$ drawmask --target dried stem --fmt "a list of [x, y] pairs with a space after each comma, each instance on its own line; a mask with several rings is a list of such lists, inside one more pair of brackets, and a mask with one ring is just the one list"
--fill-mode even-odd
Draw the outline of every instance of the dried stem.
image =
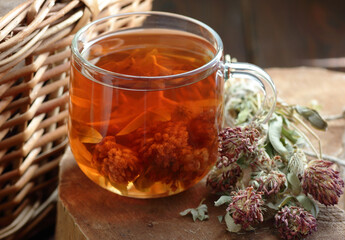
[[[323, 157], [324, 160], [327, 160], [333, 162], [342, 166], [345, 167], [345, 159], [341, 159], [333, 156], [327, 155], [324, 154]], [[304, 153], [309, 156], [316, 158], [318, 157], [315, 153], [311, 152], [305, 150]]]
[[318, 159], [322, 159], [321, 158], [320, 152], [316, 150], [316, 149], [309, 139], [304, 133], [303, 131], [298, 128], [295, 124], [292, 124], [295, 129], [307, 142], [313, 151], [315, 156], [317, 156]]
[[345, 119], [345, 108], [341, 114], [331, 115], [329, 116], [325, 116], [324, 118], [326, 121], [330, 121], [342, 119]]
[[322, 150], [321, 141], [320, 139], [315, 132], [304, 123], [298, 116], [294, 115], [294, 119], [304, 127], [313, 137], [317, 139], [319, 147], [319, 151], [316, 150], [316, 149], [311, 142], [308, 137], [306, 137], [304, 133], [295, 126], [300, 132], [305, 139], [311, 147], [318, 157], [320, 159], [322, 159]]

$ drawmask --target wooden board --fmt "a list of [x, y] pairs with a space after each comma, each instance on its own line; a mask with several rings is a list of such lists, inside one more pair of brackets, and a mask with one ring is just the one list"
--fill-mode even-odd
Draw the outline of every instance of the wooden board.
[[[68, 150], [60, 165], [60, 174], [58, 216], [56, 235], [56, 240], [75, 239], [100, 239], [104, 240], [113, 239], [181, 239], [215, 240], [222, 239], [265, 239], [270, 240], [279, 239], [276, 230], [274, 230], [272, 222], [267, 222], [254, 231], [239, 235], [227, 232], [225, 225], [218, 222], [217, 216], [224, 214], [224, 209], [213, 207], [213, 202], [218, 198], [208, 193], [203, 181], [187, 191], [167, 198], [142, 200], [122, 197], [102, 189], [89, 180], [78, 168], [71, 153]], [[294, 68], [290, 69], [268, 69], [269, 73], [275, 80], [280, 96], [288, 102], [306, 104], [312, 99], [316, 98], [323, 107], [322, 113], [331, 114], [339, 113], [345, 105], [344, 91], [345, 87], [345, 74], [320, 69], [306, 68]], [[318, 232], [314, 233], [309, 239], [327, 239], [337, 240], [343, 239], [345, 228], [345, 213], [339, 207], [321, 207], [318, 222]], [[340, 142], [344, 129], [344, 120], [340, 120], [331, 124], [328, 133], [323, 133], [322, 138], [325, 142], [325, 149], [327, 153], [336, 153], [340, 148]], [[187, 208], [196, 207], [204, 197], [208, 206], [210, 219], [203, 222], [193, 222], [190, 217], [180, 217], [179, 213]], [[340, 205], [343, 209], [345, 205]]]

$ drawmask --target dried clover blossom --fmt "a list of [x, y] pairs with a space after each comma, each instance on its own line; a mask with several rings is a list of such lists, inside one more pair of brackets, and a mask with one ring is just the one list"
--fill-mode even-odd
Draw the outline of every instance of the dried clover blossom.
[[317, 226], [315, 217], [311, 214], [302, 208], [294, 206], [286, 206], [280, 210], [275, 216], [275, 224], [279, 231], [282, 238], [290, 240], [293, 239], [300, 239], [304, 238], [313, 232], [317, 230]]
[[257, 191], [252, 187], [248, 187], [244, 190], [233, 191], [231, 194], [232, 196], [232, 201], [226, 210], [230, 213], [236, 224], [241, 224], [242, 228], [246, 229], [256, 223], [263, 222], [263, 210], [262, 205], [265, 203], [262, 199], [262, 193]]
[[[223, 185], [224, 181], [221, 170], [225, 167], [234, 164], [240, 165], [243, 172], [243, 179], [235, 184], [242, 183], [246, 188], [248, 184], [245, 180], [251, 174], [263, 173], [249, 182], [257, 192], [261, 190], [265, 195], [265, 203], [272, 211], [292, 200], [306, 208], [292, 207], [286, 207], [280, 210], [276, 216], [276, 224], [283, 238], [290, 239], [302, 239], [316, 230], [316, 216], [318, 211], [315, 203], [300, 191], [308, 192], [322, 203], [329, 205], [336, 203], [342, 191], [344, 184], [338, 173], [330, 168], [329, 164], [313, 162], [307, 164], [303, 150], [297, 147], [304, 147], [308, 142], [316, 153], [316, 149], [302, 131], [297, 127], [296, 123], [300, 123], [309, 132], [320, 141], [312, 131], [297, 114], [301, 115], [314, 127], [325, 129], [327, 125], [315, 110], [308, 109], [297, 105], [289, 105], [278, 99], [274, 114], [267, 124], [258, 123], [256, 127], [261, 135], [257, 136], [260, 140], [252, 141], [248, 140], [244, 128], [228, 128], [219, 134], [219, 158], [207, 181], [207, 185], [216, 187]], [[225, 119], [228, 126], [252, 124], [251, 122], [254, 113], [248, 104], [258, 106], [259, 99], [252, 98], [248, 100], [247, 96], [257, 93], [256, 89], [250, 89], [246, 83], [242, 82], [238, 84], [228, 84], [225, 93]], [[244, 189], [237, 192], [232, 192], [230, 197], [226, 194], [220, 197], [215, 206], [234, 201], [229, 205], [225, 219], [229, 231], [236, 232], [251, 226], [251, 217], [246, 218], [246, 212], [254, 212], [262, 207], [254, 207], [244, 213], [240, 211], [245, 204], [257, 206], [251, 198], [247, 197]], [[313, 214], [308, 213], [305, 209], [310, 210]], [[260, 202], [261, 195], [256, 199]], [[283, 186], [287, 188], [283, 193]]]
[[259, 155], [256, 158], [255, 157], [251, 163], [251, 167], [252, 167], [254, 171], [258, 172], [260, 171], [264, 171], [268, 172], [277, 167], [277, 162], [281, 161], [281, 157], [280, 156], [276, 156], [272, 158], [269, 157], [268, 154], [263, 151], [258, 151], [257, 155]]
[[290, 171], [297, 175], [295, 176], [299, 176], [303, 175], [304, 170], [306, 163], [307, 165], [307, 160], [303, 150], [298, 148], [299, 149], [296, 149], [290, 158], [288, 163], [288, 167], [289, 171]]
[[234, 163], [233, 163], [229, 165], [229, 166], [221, 168], [213, 167], [213, 168], [210, 172], [207, 178], [206, 185], [212, 189], [212, 192], [217, 193], [225, 193], [230, 192], [235, 189], [234, 188], [236, 184], [242, 176], [243, 174], [241, 169], [238, 164]]
[[251, 126], [245, 126], [247, 127], [226, 128], [219, 133], [219, 147], [218, 152], [219, 150], [220, 157], [216, 165], [219, 168], [228, 166], [232, 163], [237, 161], [240, 158], [244, 156], [249, 157], [247, 158], [255, 157], [255, 154], [258, 148], [258, 144], [260, 133], [255, 127]]
[[181, 121], [177, 122], [169, 121], [158, 124], [155, 128], [148, 130], [146, 142], [139, 151], [139, 155], [144, 159], [144, 161], [149, 163], [149, 170], [146, 172], [145, 177], [153, 182], [158, 181], [168, 184], [172, 184], [173, 189], [177, 188], [176, 184], [178, 180], [185, 186], [192, 184], [195, 179], [202, 176], [205, 172], [207, 168], [211, 163], [212, 158], [210, 158], [208, 149], [204, 148], [194, 149], [188, 142], [189, 134], [185, 123]]
[[254, 179], [251, 183], [251, 185], [255, 187], [257, 190], [262, 192], [266, 195], [269, 196], [267, 195], [277, 194], [283, 188], [285, 188], [287, 181], [285, 174], [281, 172], [278, 170], [272, 170], [272, 171], [268, 173], [264, 172], [263, 171], [256, 175]]
[[130, 149], [116, 143], [114, 136], [107, 136], [99, 143], [95, 147], [91, 161], [91, 165], [95, 167], [99, 172], [102, 175], [109, 179], [112, 183], [127, 184], [135, 179], [142, 170], [143, 167], [140, 163], [137, 157], [135, 152]]
[[334, 205], [338, 203], [338, 199], [343, 192], [342, 189], [344, 186], [344, 182], [341, 178], [338, 171], [336, 171], [330, 167], [333, 163], [328, 161], [322, 160], [311, 160], [308, 164], [304, 171], [302, 179], [302, 187], [305, 193], [309, 193], [317, 200], [321, 203], [327, 206], [330, 205]]
[[187, 125], [187, 129], [189, 134], [189, 137], [188, 142], [194, 147], [198, 148], [207, 147], [211, 147], [217, 145], [217, 128], [215, 122], [215, 114], [213, 109], [211, 109], [200, 114], [196, 117], [192, 118]]

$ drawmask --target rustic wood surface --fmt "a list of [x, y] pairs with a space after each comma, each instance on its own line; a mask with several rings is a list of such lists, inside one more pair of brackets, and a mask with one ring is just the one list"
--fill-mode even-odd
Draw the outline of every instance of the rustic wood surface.
[[[218, 222], [217, 216], [224, 214], [224, 209], [211, 206], [216, 197], [209, 194], [203, 181], [187, 191], [167, 198], [143, 200], [122, 197], [102, 189], [88, 179], [79, 169], [75, 162], [71, 153], [67, 152], [60, 164], [60, 174], [58, 216], [56, 235], [56, 240], [69, 239], [189, 239], [203, 239], [207, 240], [220, 239], [266, 239], [271, 240], [279, 238], [273, 227], [272, 222], [268, 222], [254, 231], [239, 235], [227, 232], [225, 225]], [[323, 107], [322, 114], [339, 114], [345, 106], [344, 90], [345, 86], [345, 74], [314, 68], [302, 68], [280, 69], [267, 69], [274, 80], [281, 98], [290, 103], [309, 104], [312, 99], [318, 100], [319, 104]], [[345, 212], [337, 207], [321, 207], [318, 219], [318, 226], [319, 230], [307, 239], [327, 239], [337, 240], [344, 239], [345, 229]], [[341, 147], [341, 139], [344, 132], [344, 119], [330, 123], [329, 131], [325, 133], [317, 133], [321, 136], [325, 152], [329, 154], [339, 154]], [[204, 197], [208, 206], [210, 219], [207, 221], [194, 223], [190, 217], [179, 217], [179, 212], [187, 208], [196, 207]], [[344, 208], [344, 199], [338, 206]]]

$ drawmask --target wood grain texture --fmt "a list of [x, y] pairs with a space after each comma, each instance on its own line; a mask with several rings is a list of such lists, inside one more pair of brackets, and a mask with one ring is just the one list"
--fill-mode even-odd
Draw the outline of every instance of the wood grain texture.
[[[180, 194], [166, 198], [150, 199], [135, 199], [122, 197], [107, 191], [99, 187], [92, 182], [80, 171], [69, 151], [61, 162], [60, 193], [60, 201], [59, 205], [56, 240], [71, 239], [88, 239], [92, 240], [105, 239], [129, 239], [133, 240], [140, 239], [188, 239], [192, 240], [231, 239], [272, 239], [278, 239], [274, 233], [270, 231], [268, 226], [261, 228], [254, 232], [244, 235], [229, 234], [226, 230], [225, 225], [218, 222], [217, 216], [224, 214], [224, 209], [213, 207], [213, 202], [218, 199], [210, 194], [205, 186], [205, 182], [201, 182], [189, 190]], [[178, 213], [186, 209], [197, 207], [203, 198], [206, 198], [206, 203], [209, 207], [210, 220], [201, 222], [193, 222], [190, 216], [182, 217]]]
[[[226, 226], [218, 222], [217, 216], [224, 214], [224, 208], [215, 208], [212, 203], [218, 198], [208, 193], [204, 180], [187, 191], [177, 195], [165, 198], [142, 200], [122, 197], [102, 189], [88, 179], [79, 169], [71, 153], [68, 151], [62, 160], [60, 166], [59, 206], [56, 239], [105, 239], [196, 239], [200, 240], [237, 239], [259, 239], [272, 240], [279, 239], [272, 222], [268, 221], [254, 231], [243, 234], [232, 234], [226, 231]], [[276, 83], [280, 96], [288, 102], [306, 104], [313, 98], [317, 99], [324, 107], [322, 112], [326, 114], [337, 113], [345, 104], [345, 99], [341, 89], [345, 89], [345, 74], [314, 68], [292, 68], [290, 69], [271, 69], [267, 70]], [[307, 239], [327, 240], [339, 240], [343, 239], [345, 227], [345, 213], [337, 207], [321, 207], [319, 219], [318, 231]], [[344, 131], [344, 119], [330, 124], [329, 131], [323, 135], [322, 140], [326, 140], [324, 145], [326, 152], [333, 153], [339, 150], [338, 142]], [[180, 217], [179, 213], [187, 208], [196, 207], [204, 197], [208, 206], [210, 219], [203, 222], [193, 222], [191, 217]]]

